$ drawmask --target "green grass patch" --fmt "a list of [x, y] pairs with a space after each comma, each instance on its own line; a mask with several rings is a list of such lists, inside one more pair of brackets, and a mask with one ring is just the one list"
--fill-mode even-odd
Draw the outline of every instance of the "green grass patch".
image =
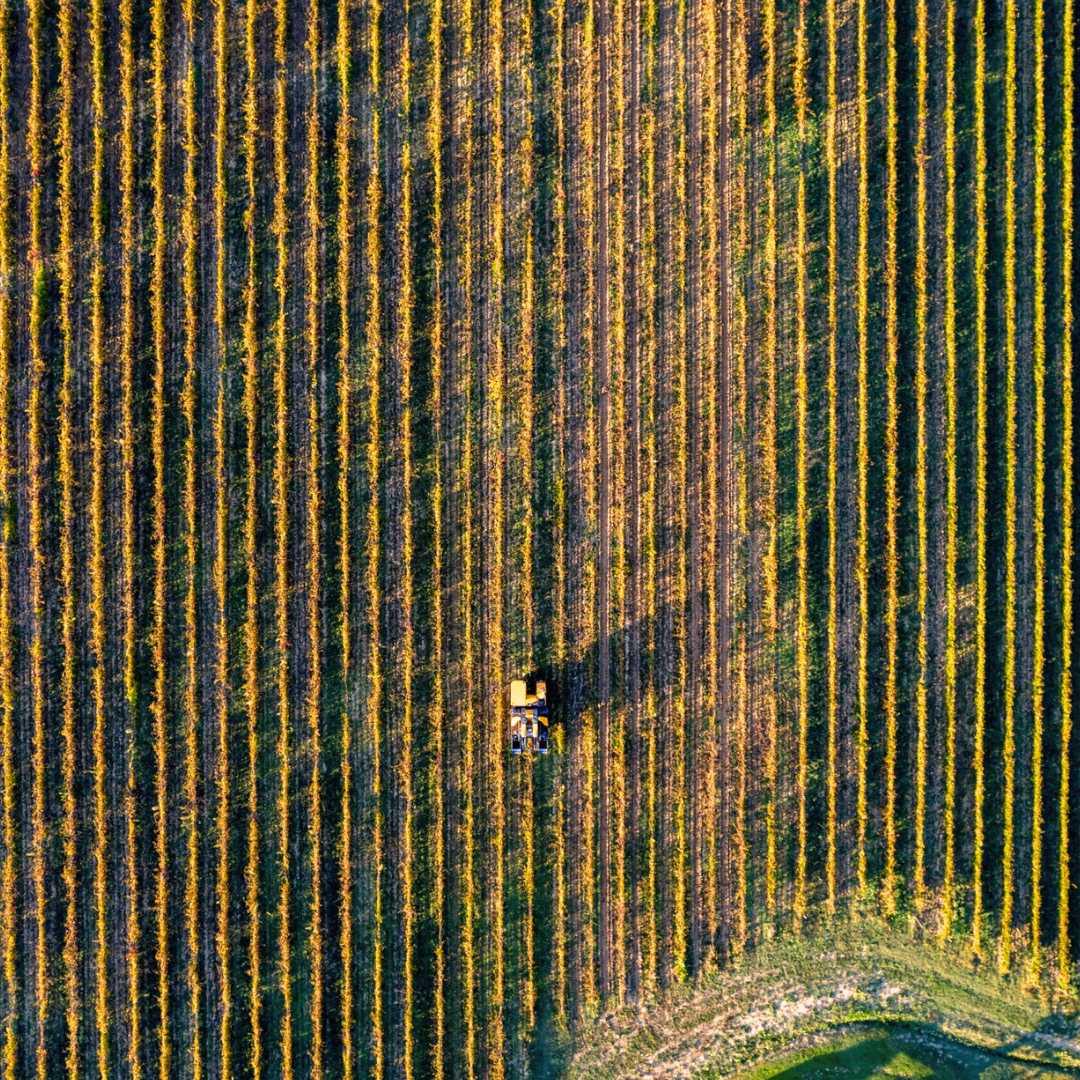
[[[914, 1078], [931, 1077], [943, 1080], [999, 1080], [1029, 1077], [1059, 1077], [1071, 1074], [1056, 1069], [1001, 1057], [947, 1036], [927, 1026], [910, 1024], [873, 1024], [853, 1030], [843, 1029], [825, 1035], [820, 1042], [739, 1074], [739, 1080], [810, 1080], [814, 1078], [842, 1080], [869, 1080], [873, 1078]], [[707, 1068], [698, 1074], [698, 1080], [707, 1080], [724, 1074]]]

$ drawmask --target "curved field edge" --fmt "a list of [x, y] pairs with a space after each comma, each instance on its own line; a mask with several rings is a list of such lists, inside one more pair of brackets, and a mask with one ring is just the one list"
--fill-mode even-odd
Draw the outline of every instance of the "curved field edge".
[[843, 919], [799, 937], [783, 936], [760, 947], [722, 971], [715, 971], [640, 1004], [599, 1017], [577, 1043], [564, 1075], [571, 1078], [735, 1076], [842, 1025], [871, 1021], [931, 1024], [942, 1036], [993, 1052], [1007, 1046], [1013, 1055], [1043, 1066], [1080, 1067], [1080, 1027], [1070, 1015], [1075, 1002], [1053, 1002], [1026, 991], [1016, 980], [1002, 979], [987, 966], [977, 967], [967, 954], [920, 939], [872, 919], [853, 923]]

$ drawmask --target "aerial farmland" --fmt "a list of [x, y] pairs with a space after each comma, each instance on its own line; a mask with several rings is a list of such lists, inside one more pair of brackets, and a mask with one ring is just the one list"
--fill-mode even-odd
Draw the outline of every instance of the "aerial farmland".
[[747, 1071], [785, 1040], [809, 1053], [803, 1014], [879, 1025], [860, 1053], [952, 1063], [961, 1071], [842, 1074], [977, 1076], [997, 1060], [1046, 1071], [1080, 1064], [1076, 1014], [1080, 749], [1074, 739], [1074, 0], [101, 0], [0, 0], [0, 1078], [365, 1078], [834, 1075]]

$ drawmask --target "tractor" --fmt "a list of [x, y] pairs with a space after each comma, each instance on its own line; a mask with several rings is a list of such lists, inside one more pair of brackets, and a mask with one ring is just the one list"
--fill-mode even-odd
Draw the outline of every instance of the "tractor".
[[526, 751], [544, 754], [548, 753], [549, 716], [546, 682], [535, 678], [512, 679], [510, 689], [510, 748], [512, 754], [518, 755]]

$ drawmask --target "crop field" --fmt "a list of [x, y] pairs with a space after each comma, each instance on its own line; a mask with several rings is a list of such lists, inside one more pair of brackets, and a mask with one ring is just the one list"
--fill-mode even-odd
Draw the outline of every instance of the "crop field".
[[[545, 1075], [598, 1012], [724, 967], [765, 940], [835, 916], [881, 914], [1063, 1001], [1080, 955], [1072, 669], [1074, 630], [1073, 280], [1074, 0], [117, 0], [0, 0], [0, 1077], [429, 1078]], [[509, 754], [508, 682], [533, 671], [546, 676], [552, 700], [552, 752]]]
[[995, 966], [959, 963], [955, 945], [912, 934], [908, 928], [854, 912], [763, 942], [732, 961], [643, 1001], [615, 1005], [577, 1037], [563, 1074], [570, 1080], [636, 1080], [640, 1077], [692, 1077], [696, 1080], [762, 1080], [766, 1077], [888, 1077], [910, 1076], [1010, 1078], [1075, 1076], [1080, 1057], [1075, 1016], [1062, 1009], [1051, 1015], [1047, 1002], [1014, 978], [999, 975]]

